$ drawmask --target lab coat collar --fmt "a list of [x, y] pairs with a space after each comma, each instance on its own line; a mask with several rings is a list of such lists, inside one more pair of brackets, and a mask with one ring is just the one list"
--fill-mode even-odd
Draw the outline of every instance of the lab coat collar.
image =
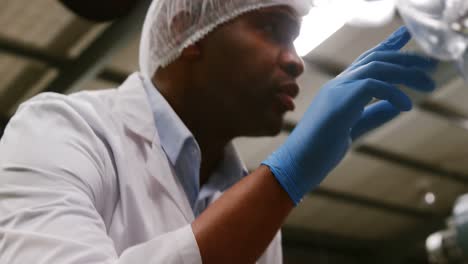
[[118, 88], [118, 101], [115, 107], [118, 112], [120, 112], [124, 122], [128, 129], [134, 132], [153, 144], [159, 144], [160, 142], [156, 129], [151, 108], [147, 99], [147, 96], [143, 84], [143, 76], [138, 73], [134, 73], [127, 78], [127, 80]]
[[[201, 159], [201, 154], [200, 149], [193, 135], [173, 109], [151, 81], [147, 78], [143, 78], [143, 84], [145, 87], [153, 113], [157, 131], [159, 135], [161, 145], [170, 161], [178, 173], [180, 180], [183, 184], [186, 192], [193, 207], [197, 198], [203, 200], [217, 191], [224, 191], [240, 180], [243, 176], [247, 175], [247, 171], [238, 154], [233, 144], [229, 143], [225, 148], [223, 160], [204, 187], [200, 189], [199, 182], [199, 173], [185, 175], [182, 171], [177, 169], [181, 166], [185, 167], [194, 165], [194, 162], [199, 164], [192, 169], [199, 171]], [[186, 157], [187, 153], [191, 153], [192, 164], [180, 164], [181, 160], [185, 160], [182, 156]]]
[[189, 147], [188, 144], [192, 143], [192, 145], [197, 152], [200, 153], [199, 147], [193, 135], [167, 101], [151, 81], [143, 76], [143, 84], [147, 94], [153, 114], [153, 117], [160, 140], [161, 145], [167, 155], [173, 166], [177, 166], [181, 153]]
[[116, 103], [114, 110], [119, 114], [126, 129], [150, 143], [154, 151], [159, 154], [148, 156], [146, 163], [146, 168], [151, 176], [153, 174], [155, 180], [164, 188], [189, 223], [194, 220], [194, 216], [187, 199], [180, 199], [180, 192], [176, 182], [175, 178], [168, 176], [172, 174], [169, 162], [163, 152], [158, 152], [163, 150], [159, 147], [154, 148], [154, 146], [160, 146], [160, 139], [154, 121], [152, 112], [143, 83], [143, 76], [137, 72], [128, 77], [126, 81], [117, 89], [118, 93]]

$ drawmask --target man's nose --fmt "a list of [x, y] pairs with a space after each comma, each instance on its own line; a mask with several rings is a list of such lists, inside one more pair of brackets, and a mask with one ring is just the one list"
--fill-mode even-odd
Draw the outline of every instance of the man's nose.
[[299, 57], [295, 49], [292, 46], [292, 48], [285, 50], [283, 50], [280, 57], [280, 61], [282, 70], [292, 77], [295, 78], [299, 77], [304, 71], [304, 63], [301, 57]]

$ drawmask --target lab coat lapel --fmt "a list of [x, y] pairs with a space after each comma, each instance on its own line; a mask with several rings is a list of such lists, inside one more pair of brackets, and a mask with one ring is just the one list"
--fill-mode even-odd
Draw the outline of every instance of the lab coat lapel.
[[161, 147], [159, 138], [154, 121], [153, 115], [143, 84], [141, 77], [138, 73], [134, 73], [123, 83], [119, 89], [119, 93], [116, 106], [117, 110], [121, 116], [126, 127], [137, 135], [141, 136], [151, 145], [152, 153], [146, 162], [146, 169], [149, 175], [164, 189], [174, 202], [182, 213], [188, 222], [193, 221], [194, 217], [193, 212], [187, 199], [185, 193], [177, 180], [170, 167], [169, 162], [164, 152]]
[[153, 144], [153, 151], [157, 154], [152, 156], [152, 159], [148, 160], [147, 167], [148, 173], [154, 177], [167, 193], [171, 198], [182, 213], [187, 222], [190, 223], [195, 219], [194, 214], [184, 190], [180, 183], [175, 176], [174, 171], [172, 170], [168, 160], [164, 152], [160, 146]]

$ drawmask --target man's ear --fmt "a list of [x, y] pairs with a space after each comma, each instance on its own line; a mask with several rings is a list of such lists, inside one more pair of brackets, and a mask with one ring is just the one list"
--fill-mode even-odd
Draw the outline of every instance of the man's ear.
[[[180, 45], [183, 40], [179, 37], [183, 35], [184, 31], [185, 31], [191, 26], [193, 22], [190, 13], [186, 12], [181, 12], [173, 17], [171, 24], [171, 29], [172, 33], [175, 38], [177, 45]], [[200, 43], [194, 43], [187, 47], [182, 51], [181, 58], [191, 60], [195, 60], [199, 58], [201, 54], [202, 49]]]

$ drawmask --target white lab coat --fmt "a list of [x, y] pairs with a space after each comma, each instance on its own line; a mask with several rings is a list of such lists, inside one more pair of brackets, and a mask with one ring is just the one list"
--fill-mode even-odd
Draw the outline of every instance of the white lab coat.
[[[116, 264], [155, 263], [202, 263], [200, 253], [190, 224], [195, 218], [181, 185], [175, 176], [161, 147], [140, 74], [133, 74], [119, 89], [94, 92], [81, 92], [70, 96], [48, 93], [40, 95], [22, 105], [9, 124], [0, 145], [0, 264], [33, 263], [37, 264], [112, 263]], [[283, 263], [279, 232], [258, 263], [265, 264]]]

